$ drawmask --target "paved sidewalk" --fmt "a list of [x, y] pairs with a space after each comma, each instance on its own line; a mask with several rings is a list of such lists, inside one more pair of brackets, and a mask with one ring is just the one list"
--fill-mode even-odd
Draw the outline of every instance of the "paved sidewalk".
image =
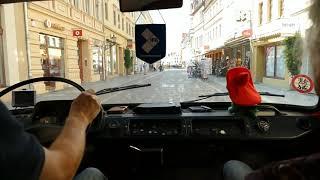
[[[271, 93], [285, 95], [285, 98], [274, 97], [270, 97], [266, 96], [262, 97], [263, 101], [264, 102], [269, 103], [293, 104], [294, 105], [311, 106], [316, 105], [318, 102], [318, 96], [314, 94], [302, 94], [296, 91], [292, 90], [287, 90], [279, 88], [273, 87], [269, 87], [271, 86], [261, 83], [255, 83], [255, 85], [256, 89], [260, 92], [269, 92]], [[208, 82], [221, 85], [220, 86], [226, 87], [226, 78], [224, 77], [218, 77], [211, 75], [209, 78]]]

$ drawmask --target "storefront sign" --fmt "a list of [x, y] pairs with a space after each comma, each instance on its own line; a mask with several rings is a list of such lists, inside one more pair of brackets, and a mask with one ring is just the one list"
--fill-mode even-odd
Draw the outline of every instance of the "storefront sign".
[[298, 75], [293, 78], [291, 83], [293, 88], [297, 91], [301, 93], [310, 93], [314, 88], [314, 84], [311, 78], [305, 75]]
[[246, 37], [247, 38], [251, 37], [252, 35], [252, 29], [247, 29], [249, 30], [245, 30], [242, 32], [242, 36]]
[[56, 29], [57, 30], [64, 31], [65, 29], [66, 28], [60, 25], [61, 24], [52, 23], [51, 20], [48, 19], [44, 22], [45, 26], [45, 27], [50, 28]]
[[73, 36], [80, 37], [81, 37], [83, 33], [82, 34], [82, 30], [78, 29], [79, 30], [73, 30]]

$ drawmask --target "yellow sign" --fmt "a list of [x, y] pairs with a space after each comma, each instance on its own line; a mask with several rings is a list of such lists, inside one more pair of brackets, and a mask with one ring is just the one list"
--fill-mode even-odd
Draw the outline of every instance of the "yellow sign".
[[66, 28], [60, 25], [61, 24], [52, 23], [51, 20], [47, 19], [44, 23], [47, 28], [52, 28], [57, 30], [64, 31], [65, 29]]

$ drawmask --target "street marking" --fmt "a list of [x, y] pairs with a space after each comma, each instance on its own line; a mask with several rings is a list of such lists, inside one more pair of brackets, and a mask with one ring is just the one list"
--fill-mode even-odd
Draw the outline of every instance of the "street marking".
[[159, 44], [160, 41], [158, 37], [157, 37], [147, 28], [141, 35], [147, 40], [145, 44], [142, 47], [142, 48], [145, 52], [149, 54], [152, 49]]

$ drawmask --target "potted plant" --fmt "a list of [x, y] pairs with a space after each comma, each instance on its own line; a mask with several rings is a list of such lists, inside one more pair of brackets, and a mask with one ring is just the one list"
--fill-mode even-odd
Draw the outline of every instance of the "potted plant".
[[133, 57], [132, 59], [130, 51], [127, 47], [127, 49], [125, 49], [124, 54], [124, 65], [126, 70], [126, 74], [129, 75], [130, 73], [130, 69], [132, 68], [133, 62]]
[[302, 60], [301, 62], [303, 51], [303, 42], [300, 34], [298, 33], [295, 34], [295, 35], [291, 37], [287, 37], [284, 41], [285, 48], [284, 51], [285, 60], [287, 68], [290, 74], [289, 81], [290, 88], [292, 88], [292, 86], [291, 82], [293, 77], [299, 74], [300, 74], [301, 67], [302, 65]]

